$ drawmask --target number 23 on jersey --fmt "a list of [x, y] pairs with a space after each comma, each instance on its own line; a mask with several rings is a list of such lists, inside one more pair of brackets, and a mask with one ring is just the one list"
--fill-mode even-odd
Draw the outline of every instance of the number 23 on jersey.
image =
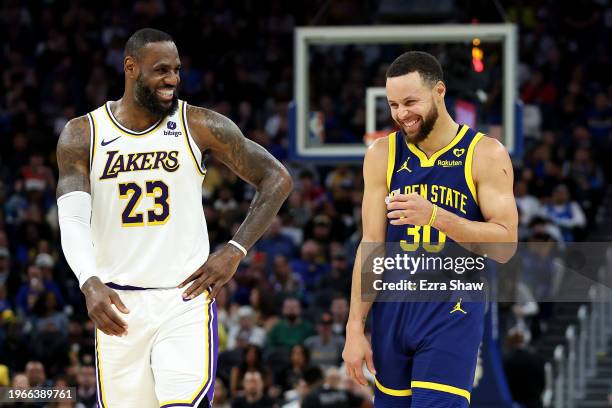
[[170, 217], [169, 194], [169, 190], [167, 185], [161, 180], [145, 181], [144, 190], [147, 197], [153, 197], [154, 201], [153, 207], [143, 212], [138, 212], [137, 208], [143, 196], [143, 188], [138, 183], [132, 182], [122, 183], [118, 184], [119, 193], [119, 197], [127, 202], [121, 216], [121, 224], [123, 227], [148, 226], [164, 225]]

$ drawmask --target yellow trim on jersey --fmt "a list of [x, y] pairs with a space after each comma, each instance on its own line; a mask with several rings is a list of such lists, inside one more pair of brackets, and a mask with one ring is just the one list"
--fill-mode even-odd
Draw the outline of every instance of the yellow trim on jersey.
[[441, 149], [435, 152], [428, 158], [425, 153], [412, 143], [407, 143], [408, 147], [412, 153], [418, 157], [420, 161], [421, 167], [431, 167], [434, 165], [437, 158], [449, 150], [461, 140], [469, 128], [467, 125], [462, 125], [462, 127], [455, 137], [454, 137], [450, 143]]
[[102, 366], [99, 355], [99, 329], [96, 328], [96, 357], [97, 367], [96, 365], [99, 383], [101, 398], [103, 407], [108, 407], [108, 404], [105, 397], [104, 390], [102, 374]]
[[378, 389], [382, 392], [386, 394], [398, 397], [403, 397], [410, 396], [412, 395], [412, 391], [413, 390], [409, 389], [398, 390], [385, 387], [375, 378], [375, 384]]
[[[191, 406], [195, 401], [198, 396], [203, 390], [205, 388], [212, 373], [212, 367], [211, 360], [213, 351], [211, 349], [212, 345], [211, 338], [214, 329], [209, 330], [209, 322], [212, 316], [210, 312], [212, 309], [211, 304], [214, 300], [208, 297], [208, 292], [206, 292], [207, 297], [205, 311], [206, 318], [205, 321], [205, 338], [206, 348], [204, 365], [205, 367], [205, 376], [203, 381], [189, 400], [173, 400], [160, 403], [160, 407], [164, 407], [173, 404], [187, 404]], [[199, 296], [205, 296], [203, 294]]]
[[448, 393], [460, 396], [466, 398], [469, 404], [471, 396], [469, 391], [456, 387], [444, 384], [437, 383], [433, 382], [419, 381], [411, 381], [411, 388], [420, 388], [434, 390]]
[[91, 150], [90, 167], [90, 172], [93, 167], [96, 150], [97, 141], [96, 138], [97, 131], [96, 126], [96, 122], [93, 114], [89, 112], [88, 116], [90, 119], [91, 127], [92, 131], [91, 142], [93, 145]]
[[477, 205], [478, 201], [477, 194], [475, 184], [473, 179], [472, 168], [473, 156], [475, 147], [478, 142], [484, 135], [479, 131], [469, 145], [464, 168], [465, 175], [465, 179], [469, 189]]
[[187, 146], [196, 167], [197, 171], [200, 175], [204, 177], [206, 175], [206, 171], [202, 169], [196, 158], [195, 154], [193, 150], [189, 139], [190, 139], [187, 129], [188, 128], [186, 112], [186, 102], [181, 100], [179, 110], [180, 108], [180, 119]]
[[158, 122], [154, 124], [149, 128], [141, 132], [136, 132], [127, 128], [119, 123], [119, 121], [115, 119], [110, 108], [110, 102], [107, 102], [104, 106], [104, 110], [109, 120], [114, 127], [119, 131], [125, 135], [131, 137], [139, 137], [148, 135], [157, 130], [161, 126], [164, 121], [164, 118], [161, 118]]
[[393, 171], [395, 166], [396, 146], [396, 131], [388, 135], [388, 149], [387, 172], [387, 178], [386, 176], [388, 191], [390, 191], [391, 179], [392, 179]]

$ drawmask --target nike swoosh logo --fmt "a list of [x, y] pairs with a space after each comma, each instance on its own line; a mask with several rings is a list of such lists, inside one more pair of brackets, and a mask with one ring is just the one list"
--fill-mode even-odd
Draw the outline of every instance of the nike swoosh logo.
[[120, 136], [116, 137], [116, 138], [109, 141], [102, 140], [101, 142], [101, 146], [105, 146], [115, 141], [121, 137], [122, 136]]

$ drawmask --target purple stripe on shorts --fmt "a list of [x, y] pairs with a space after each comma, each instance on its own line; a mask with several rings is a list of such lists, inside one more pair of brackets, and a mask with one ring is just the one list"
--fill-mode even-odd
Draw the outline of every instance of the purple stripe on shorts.
[[206, 394], [211, 405], [212, 406], [214, 395], [214, 382], [216, 378], [218, 346], [218, 332], [217, 311], [217, 307], [216, 302], [213, 298], [212, 302], [212, 312], [215, 321], [212, 325], [213, 343], [213, 348], [211, 351], [211, 357], [210, 357], [213, 361], [213, 369], [211, 374], [212, 382], [208, 391]]
[[191, 403], [175, 403], [163, 405], [159, 408], [180, 407], [193, 407], [197, 405], [203, 396], [204, 393], [207, 396], [211, 407], [214, 394], [214, 385], [217, 363], [218, 337], [217, 310], [216, 303], [213, 298], [209, 303], [208, 307], [209, 319], [209, 333], [212, 333], [212, 343], [209, 336], [209, 340], [205, 346], [208, 348], [209, 358], [208, 377], [207, 381], [195, 398]]

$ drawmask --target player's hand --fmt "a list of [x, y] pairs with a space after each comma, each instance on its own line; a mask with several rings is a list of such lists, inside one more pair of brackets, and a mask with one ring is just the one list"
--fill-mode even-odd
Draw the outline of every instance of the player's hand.
[[367, 385], [368, 383], [363, 373], [363, 364], [364, 360], [369, 371], [374, 375], [376, 375], [376, 371], [374, 367], [372, 350], [370, 344], [363, 331], [363, 327], [351, 329], [347, 327], [345, 346], [342, 355], [342, 357], [346, 365], [348, 376], [362, 385]]
[[223, 248], [211, 254], [205, 263], [197, 270], [179, 285], [178, 288], [184, 288], [188, 283], [192, 282], [190, 286], [183, 292], [183, 298], [188, 299], [192, 299], [198, 296], [210, 287], [213, 287], [209, 297], [215, 298], [224, 284], [228, 282], [234, 275], [240, 262], [244, 255], [239, 249], [230, 244], [226, 244]]
[[98, 329], [108, 335], [122, 336], [127, 335], [128, 324], [115, 312], [111, 305], [114, 304], [120, 312], [125, 314], [129, 313], [129, 309], [124, 305], [117, 292], [107, 286], [97, 277], [91, 277], [83, 284], [82, 291], [85, 295], [88, 314]]
[[427, 225], [431, 217], [433, 209], [433, 204], [424, 198], [420, 194], [414, 193], [402, 194], [390, 197], [387, 206], [388, 212], [387, 217], [389, 218], [392, 225], [400, 225], [411, 224], [417, 226]]

